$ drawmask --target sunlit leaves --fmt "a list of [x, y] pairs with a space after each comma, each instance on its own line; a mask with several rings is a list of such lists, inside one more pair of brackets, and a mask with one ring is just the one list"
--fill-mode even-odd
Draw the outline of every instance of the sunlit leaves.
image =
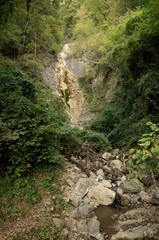
[[150, 134], [144, 134], [144, 136], [146, 135], [146, 138], [143, 138], [138, 141], [140, 143], [138, 144], [139, 148], [137, 149], [131, 149], [129, 153], [130, 153], [128, 164], [129, 166], [129, 171], [130, 169], [132, 170], [128, 172], [135, 175], [136, 175], [136, 167], [138, 171], [138, 172], [142, 173], [142, 171], [150, 174], [153, 172], [156, 173], [158, 173], [159, 169], [158, 160], [159, 162], [159, 136], [156, 130], [159, 130], [159, 126], [158, 124], [154, 124], [151, 122], [147, 122], [147, 125], [151, 128], [151, 132]]

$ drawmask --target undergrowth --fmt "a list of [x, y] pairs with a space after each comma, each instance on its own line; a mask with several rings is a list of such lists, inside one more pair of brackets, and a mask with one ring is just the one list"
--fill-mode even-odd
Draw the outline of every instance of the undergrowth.
[[29, 175], [17, 178], [11, 177], [0, 178], [0, 220], [2, 224], [7, 219], [11, 219], [15, 217], [19, 213], [24, 214], [34, 205], [39, 203], [45, 194], [61, 194], [59, 178], [62, 172], [60, 168], [55, 169], [52, 165], [45, 164], [40, 166], [36, 169]]
[[71, 155], [76, 153], [84, 142], [89, 142], [91, 146], [99, 151], [103, 150], [105, 147], [110, 148], [110, 145], [106, 137], [102, 134], [95, 133], [89, 130], [80, 130], [76, 128], [72, 128], [67, 124], [68, 120], [64, 109], [64, 105], [61, 99], [49, 92], [51, 90], [46, 88], [44, 96], [48, 94], [52, 96], [48, 99], [40, 98], [41, 94], [37, 90], [34, 84], [29, 79], [27, 75], [23, 72], [14, 67], [5, 68], [1, 66], [0, 69], [0, 105], [1, 109], [0, 114], [1, 118], [0, 123], [1, 136], [0, 141], [0, 154], [2, 159], [0, 166], [3, 172], [7, 171], [7, 174], [14, 174], [19, 177], [33, 168], [42, 162], [56, 164], [61, 164], [63, 160]]

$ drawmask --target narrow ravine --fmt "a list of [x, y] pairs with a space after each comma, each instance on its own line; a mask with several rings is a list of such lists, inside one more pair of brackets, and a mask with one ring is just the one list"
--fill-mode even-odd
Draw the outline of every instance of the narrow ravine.
[[81, 128], [85, 126], [91, 120], [92, 116], [92, 115], [89, 111], [88, 104], [87, 104], [83, 93], [78, 84], [78, 79], [80, 75], [84, 74], [85, 70], [85, 66], [75, 58], [69, 57], [72, 51], [71, 52], [70, 44], [65, 44], [63, 50], [58, 56], [58, 61], [56, 65], [56, 73], [57, 87], [59, 95], [63, 98], [65, 103], [67, 112], [70, 118], [72, 126], [76, 126]]
[[[40, 238], [35, 236], [35, 234], [42, 234], [49, 233], [50, 229], [60, 229], [63, 238], [54, 237], [52, 238], [47, 237], [47, 239], [76, 240], [138, 240], [157, 240], [159, 231], [159, 189], [151, 182], [146, 175], [145, 181], [136, 179], [128, 180], [124, 153], [118, 149], [115, 149], [111, 152], [98, 152], [92, 151], [90, 155], [88, 153], [92, 149], [88, 149], [87, 154], [73, 156], [63, 162], [63, 170], [58, 169], [59, 173], [57, 181], [49, 180], [49, 173], [48, 168], [43, 176], [37, 175], [38, 180], [42, 183], [44, 175], [45, 182], [55, 188], [55, 191], [48, 191], [41, 190], [42, 192], [38, 205], [31, 206], [28, 211], [23, 210], [22, 214], [16, 212], [11, 221], [8, 217], [5, 224], [0, 226], [0, 239], [12, 240], [27, 239], [46, 239], [46, 235]], [[64, 99], [71, 122], [72, 126], [83, 127], [89, 122], [92, 116], [89, 111], [84, 95], [78, 85], [78, 78], [85, 70], [75, 58], [69, 57], [71, 50], [68, 44], [66, 44], [56, 63], [56, 71], [53, 64], [46, 67], [42, 75], [44, 82], [48, 84]]]
[[[67, 200], [71, 200], [72, 206], [72, 211], [68, 216], [64, 216], [65, 221], [69, 223], [68, 228], [72, 239], [76, 239], [75, 235], [80, 239], [86, 239], [90, 236], [98, 240], [103, 240], [107, 239], [116, 240], [127, 239], [131, 240], [138, 239], [157, 239], [156, 236], [159, 229], [158, 219], [159, 215], [154, 213], [158, 211], [158, 207], [152, 205], [158, 205], [158, 190], [154, 189], [154, 185], [149, 189], [137, 179], [127, 180], [126, 171], [124, 168], [123, 158], [119, 160], [121, 154], [116, 154], [104, 153], [102, 157], [102, 168], [95, 172], [91, 172], [90, 177], [87, 176], [80, 171], [75, 164], [69, 164], [69, 169], [65, 176], [70, 186], [65, 188], [64, 195]], [[57, 87], [59, 95], [63, 97], [66, 106], [67, 112], [71, 120], [71, 125], [82, 128], [88, 124], [92, 117], [89, 111], [88, 104], [86, 103], [84, 95], [78, 84], [79, 76], [85, 73], [85, 66], [75, 58], [71, 58], [71, 49], [69, 44], [65, 44], [63, 51], [59, 54], [56, 66], [56, 73]], [[148, 213], [153, 213], [151, 216], [147, 217]], [[117, 208], [114, 208], [114, 203], [118, 206]], [[134, 186], [131, 185], [133, 180], [134, 182]], [[113, 178], [118, 175], [117, 179]], [[79, 160], [75, 158], [76, 162]], [[80, 158], [79, 163], [80, 165], [81, 160]]]

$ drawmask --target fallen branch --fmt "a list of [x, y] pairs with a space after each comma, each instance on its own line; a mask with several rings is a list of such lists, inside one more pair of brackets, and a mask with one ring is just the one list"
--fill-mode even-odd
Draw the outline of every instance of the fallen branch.
[[90, 176], [90, 169], [84, 165], [84, 164], [79, 162], [72, 158], [70, 158], [69, 161], [74, 164], [75, 164], [84, 172], [85, 172], [88, 177]]

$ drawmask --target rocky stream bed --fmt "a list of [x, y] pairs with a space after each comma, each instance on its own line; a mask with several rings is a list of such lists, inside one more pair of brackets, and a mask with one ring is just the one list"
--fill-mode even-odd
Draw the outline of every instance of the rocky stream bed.
[[[27, 234], [29, 229], [34, 232], [34, 230], [45, 225], [50, 221], [58, 228], [62, 227], [62, 233], [63, 238], [58, 238], [65, 240], [106, 240], [153, 240], [157, 240], [159, 235], [159, 188], [153, 185], [153, 182], [146, 176], [140, 182], [137, 178], [128, 180], [125, 174], [126, 169], [124, 163], [121, 159], [123, 155], [116, 150], [112, 154], [106, 151], [102, 156], [96, 155], [96, 162], [94, 159], [88, 167], [87, 161], [75, 158], [65, 161], [64, 166], [64, 171], [60, 179], [61, 193], [53, 194], [51, 193], [46, 195], [42, 198], [40, 203], [23, 216], [17, 216], [17, 218], [0, 228], [0, 239], [6, 239], [10, 240], [15, 239], [30, 239]], [[59, 197], [69, 204], [68, 209], [63, 209], [62, 211], [58, 211], [59, 206], [56, 204]], [[40, 239], [35, 237], [33, 233], [32, 239]], [[16, 234], [20, 238], [13, 238]]]
[[[154, 186], [148, 177], [145, 177], [142, 182], [137, 179], [133, 179], [127, 180], [124, 164], [119, 158], [119, 154], [104, 153], [102, 157], [102, 163], [103, 169], [99, 168], [95, 173], [91, 171], [89, 177], [81, 171], [81, 169], [74, 164], [68, 162], [66, 167], [67, 171], [63, 177], [67, 181], [68, 185], [65, 189], [64, 194], [65, 199], [71, 200], [72, 210], [67, 216], [64, 216], [64, 220], [68, 225], [69, 239], [89, 239], [89, 237], [93, 237], [98, 240], [109, 239], [113, 240], [136, 239], [158, 239], [159, 229], [159, 189]], [[104, 172], [104, 167], [112, 173]], [[112, 172], [116, 172], [115, 177]], [[99, 165], [99, 162], [95, 164]]]
[[[107, 239], [116, 240], [155, 239], [159, 239], [159, 190], [147, 176], [143, 177], [142, 182], [137, 179], [132, 179], [128, 180], [126, 176], [126, 166], [124, 161], [125, 155], [120, 153], [118, 149], [112, 153], [106, 152], [99, 156], [95, 153], [92, 153], [93, 159], [90, 158], [84, 159], [73, 157], [65, 163], [66, 172], [63, 176], [63, 181], [68, 184], [63, 186], [63, 196], [67, 201], [71, 201], [72, 211], [68, 213], [63, 213], [59, 218], [55, 218], [55, 225], [59, 225], [61, 221], [66, 223], [66, 239], [74, 240], [75, 239], [95, 239], [100, 240]], [[69, 97], [66, 103], [66, 108], [71, 120], [72, 126], [84, 127], [90, 120], [93, 114], [90, 114], [82, 92], [77, 83], [79, 75], [85, 71], [86, 65], [74, 58], [70, 57], [70, 45], [66, 44], [62, 52], [59, 56], [54, 74], [54, 80], [57, 84], [57, 89], [60, 95], [69, 91]]]

